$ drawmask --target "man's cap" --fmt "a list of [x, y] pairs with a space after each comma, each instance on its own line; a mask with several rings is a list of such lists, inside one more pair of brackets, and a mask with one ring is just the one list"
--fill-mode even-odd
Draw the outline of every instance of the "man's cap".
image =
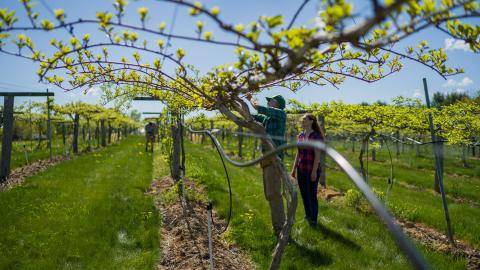
[[279, 105], [280, 109], [284, 109], [286, 105], [286, 102], [282, 95], [277, 95], [273, 97], [266, 97], [267, 101], [269, 101], [273, 99], [277, 101]]

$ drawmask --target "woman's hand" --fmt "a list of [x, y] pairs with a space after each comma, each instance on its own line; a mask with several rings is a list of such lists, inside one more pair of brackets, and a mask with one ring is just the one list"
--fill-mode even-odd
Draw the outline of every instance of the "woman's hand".
[[316, 170], [312, 170], [311, 177], [311, 182], [315, 182], [317, 178], [317, 170], [315, 169]]

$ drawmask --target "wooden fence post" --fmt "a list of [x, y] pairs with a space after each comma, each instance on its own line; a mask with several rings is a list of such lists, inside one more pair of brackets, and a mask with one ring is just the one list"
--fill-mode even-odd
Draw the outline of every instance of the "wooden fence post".
[[66, 143], [66, 130], [65, 123], [63, 122], [61, 123], [62, 135], [63, 144], [65, 147]]
[[106, 130], [105, 121], [103, 118], [100, 122], [101, 126], [101, 143], [102, 147], [106, 147], [107, 142], [106, 141], [106, 136], [107, 134]]
[[13, 131], [13, 124], [14, 120], [13, 116], [14, 100], [14, 96], [4, 96], [3, 120], [3, 132], [2, 151], [0, 171], [0, 181], [5, 181], [8, 176], [9, 176], [10, 172], [11, 153], [12, 149]]
[[[319, 181], [321, 185], [321, 186], [325, 187], [326, 185], [326, 155], [325, 151], [321, 151], [320, 160], [321, 172]], [[319, 122], [320, 128], [323, 133], [325, 137], [324, 139], [324, 143], [326, 143], [326, 136], [325, 121], [325, 117], [324, 115], [320, 115], [318, 121], [319, 119]]]
[[74, 116], [74, 121], [73, 125], [74, 125], [73, 133], [72, 144], [73, 151], [76, 155], [78, 152], [78, 143], [79, 125], [79, 117], [80, 117], [78, 113], [77, 112]]
[[[213, 131], [214, 127], [214, 121], [212, 120], [210, 120], [210, 131]], [[215, 145], [212, 140], [211, 144], [212, 142], [212, 148], [215, 148]]]
[[[52, 136], [51, 119], [50, 100], [50, 99], [47, 95], [47, 131], [48, 141], [49, 155], [49, 159], [51, 163], [52, 161]], [[49, 92], [47, 88], [47, 93]]]
[[[201, 139], [200, 143], [203, 145], [205, 140], [205, 136], [203, 132], [201, 135]], [[205, 130], [205, 125], [203, 122], [201, 126], [202, 130]]]
[[238, 139], [238, 156], [239, 158], [243, 158], [242, 154], [243, 138], [243, 128], [242, 126], [238, 126], [238, 135], [237, 133]]
[[398, 129], [396, 132], [396, 136], [395, 134], [397, 140], [396, 141], [395, 143], [396, 147], [396, 157], [398, 158], [400, 155], [400, 135]]

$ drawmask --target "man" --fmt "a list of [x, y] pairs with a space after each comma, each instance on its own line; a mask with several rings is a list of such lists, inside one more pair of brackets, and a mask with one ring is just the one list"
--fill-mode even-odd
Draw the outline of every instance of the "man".
[[[255, 101], [252, 101], [252, 97], [249, 93], [246, 97], [254, 108], [257, 110], [258, 114], [253, 116], [255, 120], [261, 123], [265, 128], [267, 133], [271, 138], [275, 147], [285, 144], [286, 114], [284, 111], [285, 105], [285, 99], [280, 95], [272, 97], [267, 97], [267, 107], [258, 105]], [[272, 224], [275, 234], [278, 238], [285, 221], [284, 206], [281, 191], [281, 177], [275, 169], [273, 165], [272, 159], [267, 159], [262, 162], [264, 190], [265, 196], [270, 205]], [[265, 152], [267, 149], [266, 145], [262, 145], [262, 152]], [[283, 160], [283, 153], [279, 153], [278, 157]]]
[[148, 151], [148, 145], [150, 142], [151, 146], [151, 152], [153, 152], [153, 149], [155, 141], [156, 125], [151, 122], [149, 122], [145, 127], [145, 132], [146, 140], [145, 151]]

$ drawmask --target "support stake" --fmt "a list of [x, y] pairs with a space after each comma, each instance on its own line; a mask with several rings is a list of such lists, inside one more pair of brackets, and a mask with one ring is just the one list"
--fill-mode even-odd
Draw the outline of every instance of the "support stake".
[[[52, 135], [51, 124], [50, 105], [50, 100], [48, 96], [47, 97], [47, 118], [48, 116], [47, 125], [48, 140], [49, 153], [49, 157], [51, 163], [52, 161]], [[48, 88], [47, 90], [47, 94], [49, 92]]]
[[[433, 118], [430, 112], [428, 115], [429, 124], [431, 135], [433, 150], [435, 157], [435, 168], [438, 176], [439, 186], [441, 194], [444, 213], [446, 221], [447, 227], [448, 237], [451, 244], [455, 245], [453, 237], [453, 233], [450, 218], [448, 208], [444, 187], [443, 182], [443, 172], [441, 167], [440, 152], [438, 142], [436, 142], [437, 138], [434, 131]], [[425, 94], [426, 99], [427, 107], [430, 108], [430, 103], [426, 78], [423, 78], [423, 82]]]
[[10, 167], [12, 146], [13, 134], [13, 120], [14, 122], [13, 114], [14, 100], [14, 96], [4, 96], [3, 120], [3, 134], [2, 149], [0, 171], [0, 181], [5, 181], [10, 173]]
[[212, 214], [213, 204], [210, 200], [207, 206], [208, 226], [208, 245], [209, 255], [210, 269], [212, 270], [214, 269], [213, 258], [213, 254], [212, 227]]

